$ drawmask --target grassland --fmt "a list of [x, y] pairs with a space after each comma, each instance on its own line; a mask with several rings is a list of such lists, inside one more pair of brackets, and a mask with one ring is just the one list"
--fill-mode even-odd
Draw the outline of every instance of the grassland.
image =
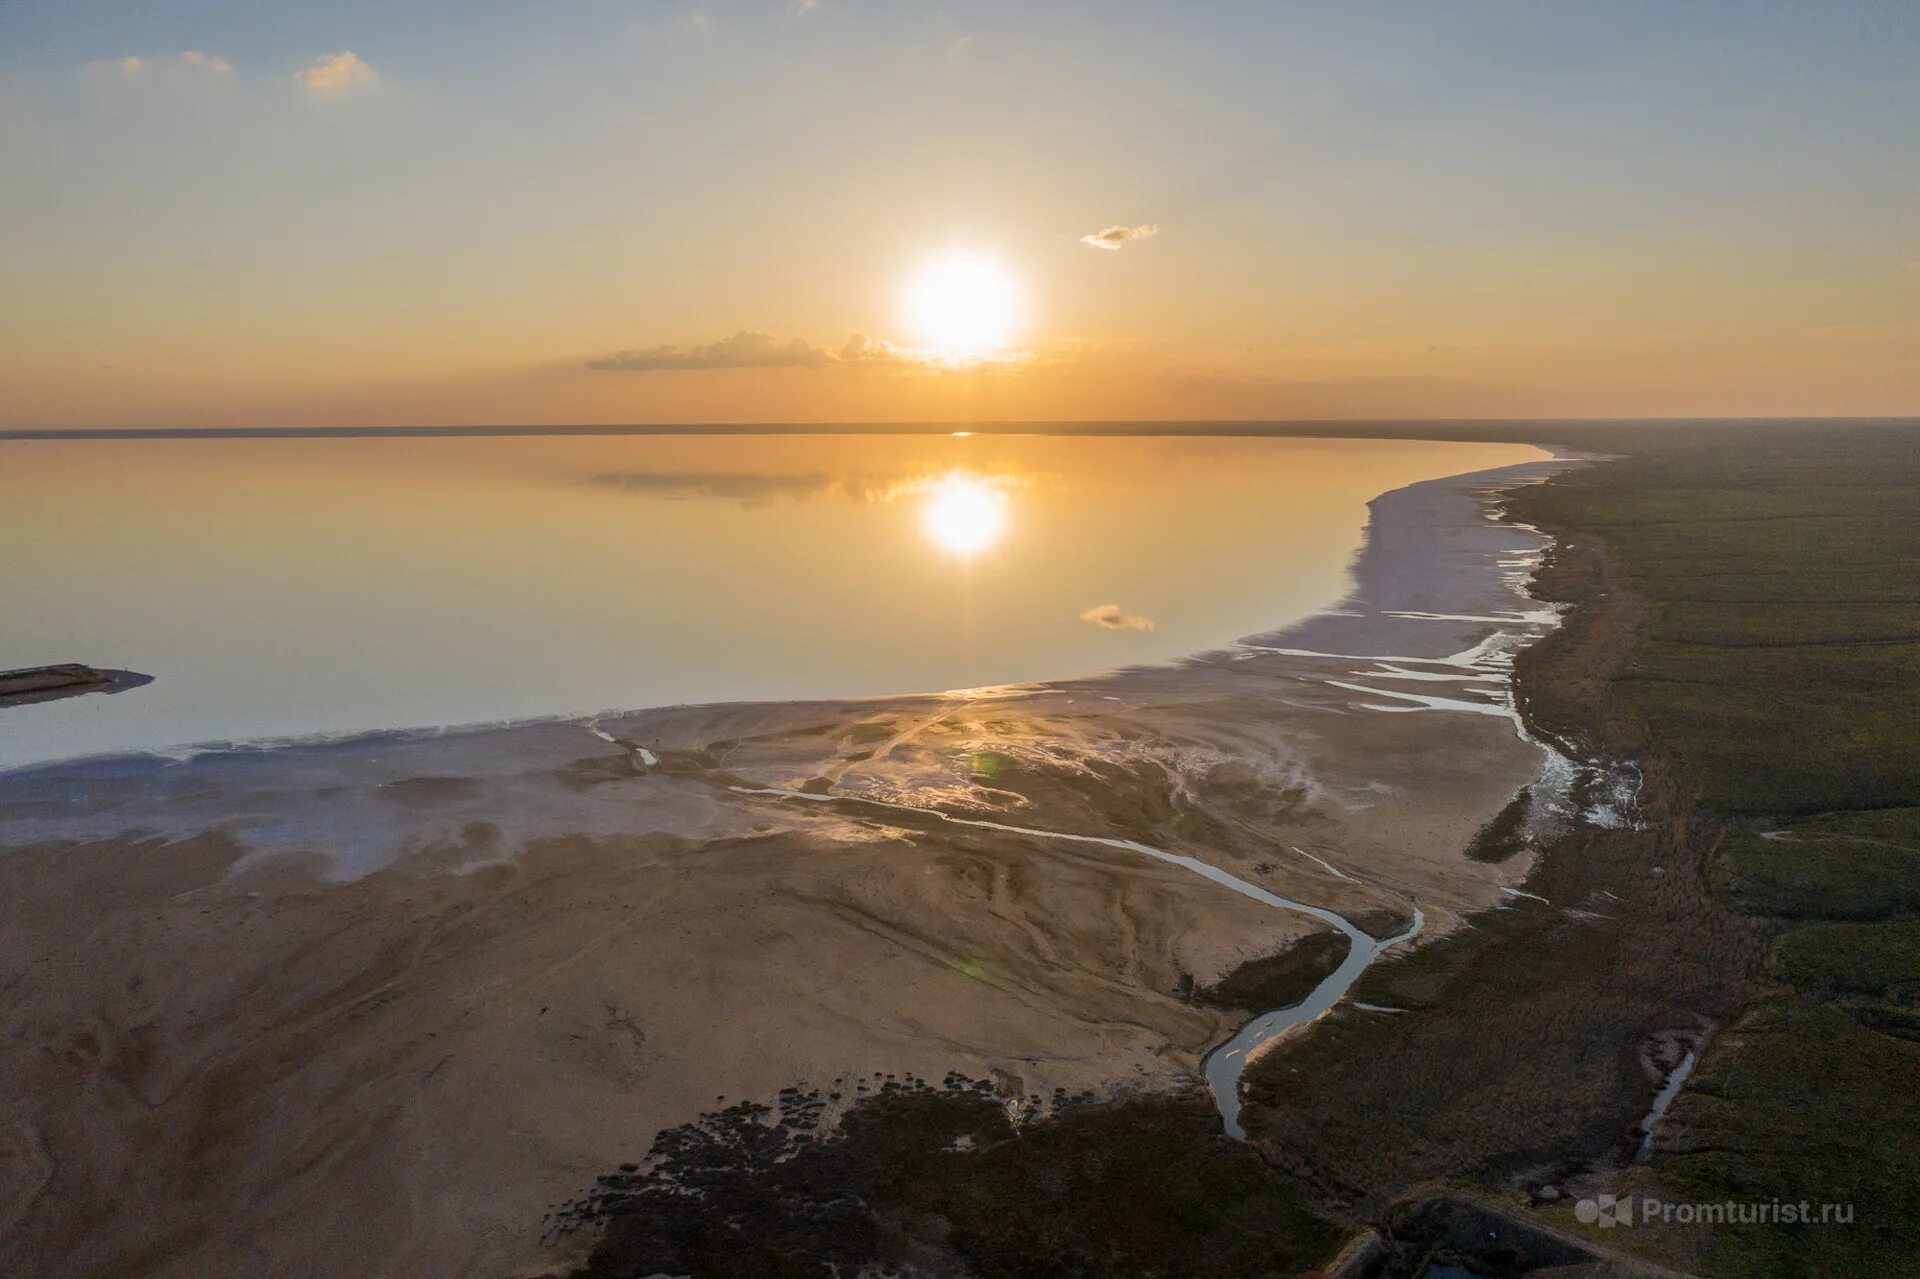
[[1622, 586], [1648, 603], [1642, 637], [1608, 691], [1644, 725], [1648, 752], [1672, 766], [1695, 823], [1713, 827], [1708, 893], [1761, 926], [1764, 940], [1743, 1011], [1719, 1034], [1671, 1111], [1651, 1164], [1633, 1176], [1637, 1188], [1673, 1199], [1847, 1203], [1855, 1214], [1850, 1226], [1724, 1226], [1690, 1240], [1663, 1240], [1711, 1275], [1912, 1275], [1920, 1272], [1920, 649], [1920, 437], [1908, 429], [1761, 428], [1622, 432], [1590, 443], [1628, 455], [1522, 496], [1524, 518], [1603, 540]]
[[1831, 439], [1807, 429], [1662, 440], [1649, 431], [1633, 455], [1527, 496], [1532, 515], [1603, 538], [1629, 587], [1652, 603], [1650, 623], [1617, 690], [1643, 714], [1656, 750], [1685, 763], [1703, 805], [1722, 815], [1777, 821], [1785, 816], [1920, 806], [1920, 439], [1907, 432], [1844, 432]]

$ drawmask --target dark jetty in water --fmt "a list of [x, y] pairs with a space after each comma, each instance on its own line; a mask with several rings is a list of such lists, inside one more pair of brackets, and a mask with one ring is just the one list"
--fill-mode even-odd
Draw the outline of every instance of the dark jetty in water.
[[97, 692], [115, 693], [150, 683], [153, 677], [128, 671], [95, 668], [81, 664], [69, 663], [0, 671], [0, 707], [45, 701]]

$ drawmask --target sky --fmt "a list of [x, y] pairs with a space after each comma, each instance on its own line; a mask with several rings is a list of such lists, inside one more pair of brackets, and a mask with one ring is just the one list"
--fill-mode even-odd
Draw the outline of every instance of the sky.
[[[1920, 414], [1920, 4], [1632, 3], [909, 4], [840, 0], [580, 1], [13, 0], [0, 8], [0, 427], [47, 427]], [[984, 287], [996, 320], [963, 351], [940, 326]], [[929, 305], [925, 273], [973, 263]]]

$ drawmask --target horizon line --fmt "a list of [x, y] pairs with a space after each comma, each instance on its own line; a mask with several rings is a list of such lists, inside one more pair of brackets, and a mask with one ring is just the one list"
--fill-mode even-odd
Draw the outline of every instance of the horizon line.
[[0, 428], [0, 442], [37, 440], [404, 438], [732, 435], [974, 434], [1259, 436], [1329, 431], [1499, 428], [1717, 426], [1853, 426], [1920, 427], [1920, 416], [1884, 415], [1837, 416], [1505, 417], [1265, 419], [1155, 419], [972, 421], [963, 419], [899, 421], [874, 420], [833, 423], [764, 422], [696, 423], [321, 426]]

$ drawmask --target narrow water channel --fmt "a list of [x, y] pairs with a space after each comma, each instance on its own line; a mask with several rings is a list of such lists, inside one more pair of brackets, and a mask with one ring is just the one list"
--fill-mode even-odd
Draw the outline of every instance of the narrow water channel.
[[1033, 828], [979, 818], [958, 817], [938, 810], [871, 798], [805, 792], [775, 787], [732, 787], [735, 792], [914, 813], [954, 825], [999, 831], [1036, 838], [1102, 846], [1176, 865], [1265, 905], [1310, 917], [1342, 931], [1350, 943], [1346, 958], [1300, 1003], [1259, 1014], [1206, 1057], [1203, 1068], [1227, 1134], [1241, 1140], [1246, 1134], [1239, 1122], [1241, 1077], [1250, 1058], [1293, 1027], [1313, 1020], [1336, 1004], [1366, 968], [1386, 950], [1415, 937], [1424, 919], [1416, 904], [1411, 925], [1403, 934], [1378, 942], [1336, 912], [1283, 897], [1204, 861], [1127, 839]]

